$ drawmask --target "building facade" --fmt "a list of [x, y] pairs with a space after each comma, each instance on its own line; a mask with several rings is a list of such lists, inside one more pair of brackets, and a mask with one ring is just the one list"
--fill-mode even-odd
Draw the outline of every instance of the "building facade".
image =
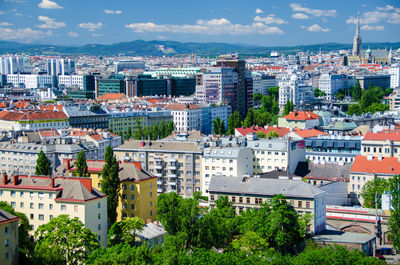
[[0, 251], [0, 260], [1, 264], [8, 265], [15, 265], [19, 264], [19, 253], [18, 242], [19, 238], [18, 229], [19, 217], [15, 216], [4, 210], [0, 209], [0, 240], [1, 244]]

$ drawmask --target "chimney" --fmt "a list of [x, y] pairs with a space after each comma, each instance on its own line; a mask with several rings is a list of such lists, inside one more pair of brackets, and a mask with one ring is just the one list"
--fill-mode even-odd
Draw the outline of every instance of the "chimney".
[[51, 180], [50, 187], [53, 188], [55, 187], [55, 181], [54, 177], [51, 177], [50, 180]]
[[140, 145], [142, 148], [145, 146], [145, 142], [141, 142]]
[[152, 220], [151, 219], [147, 219], [146, 224], [152, 223]]
[[83, 178], [77, 178], [77, 180], [81, 182], [90, 193], [92, 193], [92, 179], [90, 177], [87, 177]]
[[371, 155], [367, 155], [367, 160], [369, 161], [373, 160], [373, 156]]
[[382, 155], [378, 155], [378, 161], [382, 161]]
[[3, 177], [3, 184], [6, 185], [8, 181], [7, 174], [6, 173], [2, 173]]
[[13, 175], [13, 179], [14, 185], [18, 185], [19, 177], [18, 175]]
[[160, 226], [159, 220], [156, 220], [155, 223], [155, 225]]

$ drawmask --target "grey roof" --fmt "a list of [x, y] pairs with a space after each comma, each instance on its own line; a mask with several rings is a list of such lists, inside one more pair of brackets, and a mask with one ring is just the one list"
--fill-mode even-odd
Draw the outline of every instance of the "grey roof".
[[272, 196], [278, 194], [282, 194], [288, 197], [292, 197], [313, 198], [326, 192], [310, 184], [300, 181], [275, 179], [253, 178], [247, 178], [247, 181], [243, 181], [242, 177], [232, 177], [216, 176], [211, 178], [210, 184], [208, 190], [211, 194], [212, 192], [221, 193], [234, 193], [254, 195], [268, 195]]
[[161, 224], [149, 223], [147, 224], [146, 224], [142, 231], [137, 232], [138, 237], [142, 239], [143, 240], [150, 240], [164, 235], [168, 233], [166, 231], [164, 228]]
[[65, 114], [69, 117], [73, 117], [90, 116], [94, 116], [99, 115], [95, 113], [86, 109], [77, 107], [78, 106], [64, 106], [64, 110]]
[[[196, 143], [191, 142], [171, 141], [164, 141], [160, 140], [156, 141], [149, 141], [131, 140], [124, 143], [124, 144], [114, 149], [114, 151], [126, 151], [130, 150], [137, 151], [151, 151], [158, 152], [162, 151], [183, 152], [196, 152], [201, 153], [200, 145]], [[141, 142], [145, 143], [143, 147], [141, 147]]]
[[263, 150], [280, 151], [284, 152], [287, 151], [287, 140], [279, 139], [258, 139], [260, 140], [248, 141], [247, 142], [247, 146], [250, 147], [255, 150]]
[[215, 147], [213, 148], [206, 148], [204, 151], [203, 157], [206, 158], [225, 158], [229, 159], [230, 158], [238, 158], [240, 154], [243, 150], [250, 150], [249, 148], [243, 147], [224, 147], [218, 148], [220, 147]]
[[302, 177], [295, 174], [290, 173], [279, 169], [280, 170], [274, 170], [269, 172], [263, 173], [260, 176], [260, 178], [269, 179], [278, 179], [281, 177], [288, 177], [288, 179], [292, 179], [298, 177]]
[[6, 222], [16, 218], [18, 217], [4, 210], [0, 209], [0, 223]]
[[299, 162], [299, 163], [294, 173], [299, 176], [303, 176], [310, 177], [318, 179], [318, 178], [325, 179], [332, 179], [343, 178], [348, 179], [350, 175], [350, 171], [352, 164], [346, 164], [342, 165], [336, 164], [316, 164], [305, 162]]
[[336, 120], [338, 121], [333, 121], [329, 124], [325, 126], [321, 127], [325, 130], [329, 130], [346, 131], [353, 130], [358, 127], [357, 126], [353, 121], [344, 121]]
[[319, 242], [341, 243], [366, 244], [365, 243], [375, 239], [375, 235], [367, 234], [355, 233], [338, 231], [328, 230], [324, 230], [319, 234], [312, 236], [312, 240]]

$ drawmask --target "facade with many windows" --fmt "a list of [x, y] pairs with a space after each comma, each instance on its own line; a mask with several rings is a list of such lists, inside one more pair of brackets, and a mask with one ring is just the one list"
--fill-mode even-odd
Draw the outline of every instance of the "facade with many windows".
[[0, 209], [0, 264], [11, 265], [18, 264], [19, 251], [18, 250], [18, 229], [19, 217], [15, 216], [4, 210]]
[[8, 175], [3, 173], [0, 178], [0, 201], [4, 201], [10, 204], [17, 212], [21, 212], [25, 214], [29, 220], [33, 232], [41, 225], [48, 223], [52, 218], [66, 214], [71, 218], [78, 217], [83, 224], [93, 232], [97, 234], [97, 238], [102, 246], [107, 246], [107, 196], [96, 189], [92, 188], [92, 180], [89, 178], [67, 178], [43, 176]]

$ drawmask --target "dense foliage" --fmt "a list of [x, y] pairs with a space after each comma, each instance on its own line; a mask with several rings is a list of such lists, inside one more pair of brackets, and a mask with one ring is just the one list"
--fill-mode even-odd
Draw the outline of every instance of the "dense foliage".
[[349, 105], [347, 113], [350, 115], [360, 115], [363, 113], [372, 113], [386, 111], [389, 109], [389, 106], [381, 103], [384, 96], [391, 92], [388, 90], [384, 90], [380, 87], [376, 86], [375, 87], [371, 87], [365, 90], [362, 90], [359, 84], [358, 79], [356, 85], [352, 90], [351, 88], [353, 100], [358, 102], [358, 104]]
[[119, 165], [114, 154], [113, 150], [111, 146], [107, 146], [105, 153], [105, 163], [102, 170], [101, 177], [101, 191], [108, 195], [107, 199], [107, 203], [108, 221], [110, 226], [116, 221], [117, 217], [117, 208], [119, 201], [120, 184], [119, 173]]
[[116, 222], [113, 224], [108, 232], [108, 246], [112, 246], [117, 245], [121, 243], [126, 244], [133, 246], [137, 245], [138, 240], [136, 235], [138, 231], [142, 231], [145, 224], [141, 218], [137, 217], [130, 218], [126, 218], [120, 222]]
[[226, 132], [224, 120], [222, 120], [218, 117], [216, 117], [216, 119], [212, 121], [213, 130], [213, 134], [224, 135], [225, 135]]
[[294, 105], [292, 101], [289, 101], [285, 104], [283, 114], [286, 115], [287, 115], [294, 110]]
[[80, 151], [78, 154], [76, 162], [76, 170], [74, 173], [76, 176], [81, 177], [87, 177], [88, 175], [88, 168], [86, 160], [86, 157], [83, 151]]
[[[381, 196], [385, 191], [388, 192], [389, 190], [389, 183], [386, 179], [376, 178], [372, 180], [367, 182], [364, 186], [361, 193], [361, 197], [365, 200], [363, 206], [367, 208], [375, 208], [375, 194], [377, 193], [379, 198], [381, 198]], [[380, 210], [381, 206], [381, 200], [378, 199], [378, 207]]]
[[390, 179], [389, 184], [389, 189], [391, 196], [391, 215], [388, 223], [389, 237], [393, 242], [393, 246], [396, 250], [398, 254], [400, 251], [400, 177], [399, 175], [395, 175], [394, 177]]
[[52, 168], [51, 167], [51, 162], [47, 157], [43, 151], [44, 150], [41, 150], [38, 155], [38, 157], [36, 161], [35, 175], [47, 175], [45, 176], [51, 175]]
[[171, 121], [167, 123], [163, 121], [160, 123], [156, 122], [153, 126], [148, 126], [142, 127], [141, 123], [137, 119], [137, 128], [134, 132], [133, 136], [135, 140], [155, 140], [164, 138], [168, 136], [174, 131], [175, 127], [173, 121]]

